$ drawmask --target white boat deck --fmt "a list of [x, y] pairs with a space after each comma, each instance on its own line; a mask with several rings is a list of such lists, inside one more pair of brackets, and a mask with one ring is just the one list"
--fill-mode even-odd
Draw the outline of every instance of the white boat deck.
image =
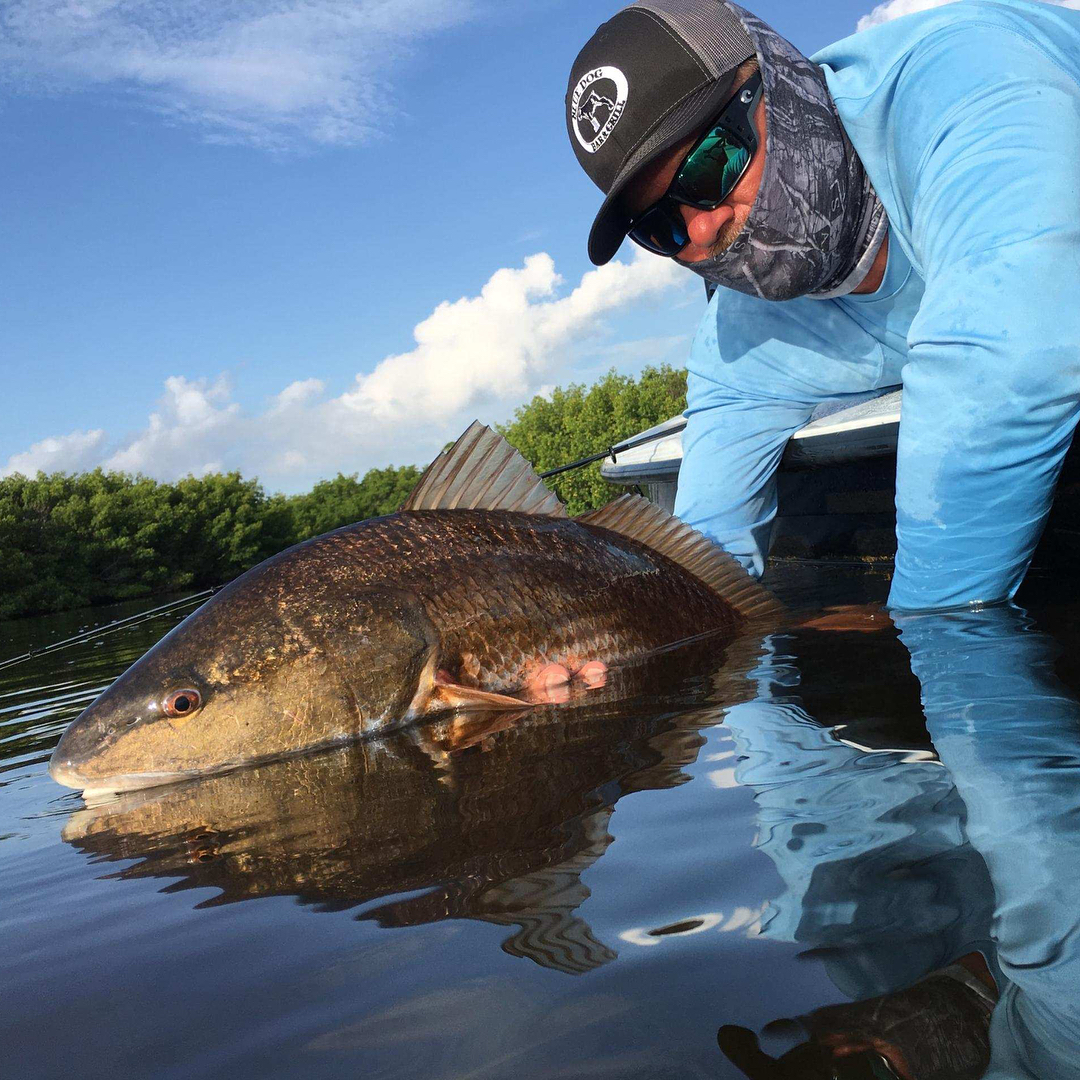
[[[796, 468], [824, 466], [895, 454], [900, 419], [901, 391], [896, 389], [879, 396], [860, 396], [857, 401], [831, 403], [818, 409], [812, 421], [791, 438], [784, 458], [784, 467]], [[645, 484], [672, 484], [676, 482], [682, 459], [682, 435], [687, 423], [683, 417], [677, 417], [640, 434], [644, 436], [654, 434], [663, 435], [658, 440], [619, 454], [616, 462], [605, 461], [600, 472], [610, 482], [626, 485]]]

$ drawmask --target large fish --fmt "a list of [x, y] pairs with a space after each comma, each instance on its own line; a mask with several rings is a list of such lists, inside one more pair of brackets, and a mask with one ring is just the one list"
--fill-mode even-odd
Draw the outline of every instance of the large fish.
[[380, 733], [450, 710], [522, 708], [528, 702], [557, 700], [568, 684], [597, 685], [611, 666], [630, 664], [687, 639], [710, 633], [727, 640], [742, 633], [750, 621], [777, 615], [780, 605], [729, 556], [691, 528], [639, 497], [628, 496], [573, 520], [517, 452], [491, 430], [476, 424], [431, 465], [401, 511], [308, 540], [252, 568], [187, 618], [125, 673], [71, 724], [53, 754], [49, 771], [57, 782], [94, 793], [152, 786]]

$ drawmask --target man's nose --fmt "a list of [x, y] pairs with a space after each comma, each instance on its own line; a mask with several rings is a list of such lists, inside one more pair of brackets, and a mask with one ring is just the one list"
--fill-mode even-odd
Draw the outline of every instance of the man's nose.
[[705, 257], [707, 252], [717, 243], [723, 227], [735, 217], [734, 209], [724, 203], [712, 210], [704, 210], [680, 204], [680, 210], [686, 225], [689, 242], [680, 253], [681, 258]]

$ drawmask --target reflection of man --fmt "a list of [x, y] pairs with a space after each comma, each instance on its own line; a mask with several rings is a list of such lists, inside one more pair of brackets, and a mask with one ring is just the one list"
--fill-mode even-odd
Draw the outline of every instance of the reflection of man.
[[719, 1033], [721, 1051], [752, 1080], [975, 1080], [1080, 1080], [1080, 778], [1080, 706], [1054, 673], [1059, 647], [1010, 604], [981, 611], [900, 616], [897, 622], [921, 684], [928, 729], [947, 771], [921, 762], [873, 772], [884, 753], [858, 761], [800, 714], [791, 670], [768, 659], [757, 672], [758, 699], [730, 709], [725, 720], [740, 745], [739, 780], [755, 789], [763, 850], [773, 859], [787, 886], [761, 932], [813, 946], [834, 981], [853, 1001], [765, 1027], [763, 1048], [747, 1029], [726, 1025]]
[[[607, 195], [588, 240], [592, 261], [606, 264], [626, 235], [658, 254], [671, 256], [718, 288], [691, 350], [687, 425], [677, 513], [715, 538], [757, 574], [762, 571], [776, 509], [774, 474], [786, 442], [821, 402], [904, 383], [897, 484], [899, 550], [890, 604], [900, 608], [936, 608], [1011, 597], [1028, 566], [1078, 414], [1080, 314], [1080, 12], [1022, 0], [970, 0], [900, 19], [839, 43], [808, 60], [755, 16], [726, 0], [641, 0], [602, 25], [574, 62], [566, 117], [577, 160]], [[596, 133], [575, 112], [592, 92], [616, 101], [613, 114]]]
[[991, 1026], [992, 1061], [987, 1080], [1080, 1080], [1080, 793], [1080, 705], [1054, 673], [1060, 647], [1045, 634], [1035, 632], [1024, 612], [1008, 604], [983, 611], [904, 616], [897, 621], [920, 683], [929, 732], [967, 807], [966, 833], [987, 864], [996, 900], [993, 929], [1001, 980], [1001, 999]]
[[[795, 942], [821, 962], [831, 981], [852, 1003], [819, 1009], [795, 1023], [770, 1025], [771, 1042], [762, 1050], [752, 1032], [731, 1026], [721, 1030], [720, 1048], [751, 1080], [830, 1080], [833, 1076], [846, 1080], [977, 1080], [988, 1062], [988, 1033], [996, 986], [983, 955], [993, 956], [990, 934], [993, 894], [984, 862], [963, 833], [965, 810], [948, 772], [937, 762], [887, 750], [871, 754], [839, 740], [805, 713], [797, 695], [798, 671], [783, 658], [784, 646], [769, 643], [763, 660], [752, 676], [758, 687], [755, 700], [729, 708], [724, 721], [739, 745], [738, 781], [755, 792], [759, 848], [772, 860], [785, 886], [762, 920], [762, 937]], [[777, 1039], [794, 1034], [795, 1047], [784, 1050], [772, 1045]]]

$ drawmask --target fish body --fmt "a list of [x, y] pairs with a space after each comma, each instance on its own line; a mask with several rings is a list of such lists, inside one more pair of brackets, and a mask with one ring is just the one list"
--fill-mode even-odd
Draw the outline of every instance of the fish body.
[[[165, 637], [73, 722], [55, 751], [49, 770], [60, 783], [90, 791], [117, 791], [149, 786], [378, 734], [451, 709], [516, 708], [538, 672], [626, 664], [704, 633], [738, 636], [749, 619], [773, 608], [765, 593], [711, 543], [643, 500], [629, 497], [582, 519], [568, 519], [517, 454], [496, 436], [475, 424], [451, 452], [435, 462], [403, 511], [314, 538], [271, 558], [234, 581]], [[482, 480], [488, 492], [464, 499]]]

